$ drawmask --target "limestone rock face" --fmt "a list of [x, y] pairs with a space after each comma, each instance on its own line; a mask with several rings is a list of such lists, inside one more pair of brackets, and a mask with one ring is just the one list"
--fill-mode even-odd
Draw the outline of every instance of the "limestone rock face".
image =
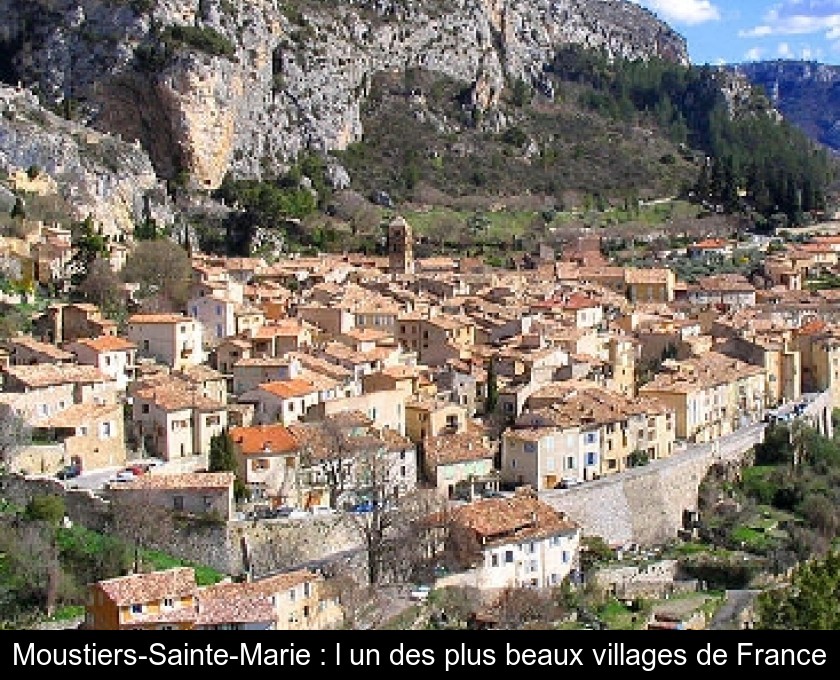
[[539, 86], [545, 64], [561, 44], [575, 43], [606, 50], [610, 55], [634, 58], [659, 57], [688, 64], [684, 39], [632, 1], [597, 0], [345, 0], [339, 3], [317, 0], [0, 0], [0, 52], [10, 55], [0, 66], [0, 77], [19, 79], [53, 104], [71, 99], [80, 119], [100, 129], [142, 142], [161, 176], [172, 177], [184, 170], [198, 186], [214, 189], [229, 170], [239, 177], [271, 176], [284, 169], [300, 151], [341, 149], [363, 136], [360, 111], [375, 73], [420, 68], [446, 75], [473, 87], [475, 106], [493, 109], [507, 84], [519, 79]]
[[81, 220], [90, 215], [106, 236], [115, 236], [132, 233], [134, 225], [148, 215], [163, 225], [172, 221], [172, 213], [164, 186], [158, 178], [148, 156], [138, 143], [129, 143], [68, 121], [41, 108], [36, 97], [29, 92], [0, 86], [0, 173], [9, 174], [34, 168], [46, 174], [45, 180], [75, 211], [74, 218]]

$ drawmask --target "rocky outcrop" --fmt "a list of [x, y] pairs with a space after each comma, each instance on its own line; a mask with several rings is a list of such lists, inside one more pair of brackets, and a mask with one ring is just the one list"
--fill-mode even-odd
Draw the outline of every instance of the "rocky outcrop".
[[82, 120], [102, 130], [140, 141], [163, 176], [171, 177], [185, 170], [200, 187], [215, 188], [230, 169], [238, 176], [257, 177], [278, 173], [301, 151], [341, 149], [363, 136], [360, 111], [375, 74], [421, 67], [473, 85], [475, 106], [493, 108], [507, 84], [520, 78], [539, 86], [545, 65], [560, 44], [575, 43], [605, 50], [612, 55], [633, 58], [661, 57], [687, 64], [685, 40], [633, 2], [601, 0], [437, 0], [422, 3], [405, 0], [348, 0], [341, 3], [307, 0], [0, 0], [0, 73], [33, 87], [49, 102], [73, 101]]
[[73, 217], [81, 220], [90, 215], [108, 236], [131, 233], [135, 224], [148, 214], [163, 224], [172, 221], [165, 190], [157, 177], [149, 158], [138, 143], [129, 143], [68, 121], [41, 108], [36, 97], [26, 90], [0, 87], [0, 174], [8, 175], [17, 171], [35, 169], [48, 175], [53, 186], [75, 213]]

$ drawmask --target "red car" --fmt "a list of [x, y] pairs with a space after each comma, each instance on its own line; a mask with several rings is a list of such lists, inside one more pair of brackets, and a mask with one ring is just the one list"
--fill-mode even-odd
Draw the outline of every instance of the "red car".
[[131, 466], [125, 467], [125, 471], [132, 472], [136, 476], [140, 476], [146, 473], [146, 469], [144, 466], [138, 465]]

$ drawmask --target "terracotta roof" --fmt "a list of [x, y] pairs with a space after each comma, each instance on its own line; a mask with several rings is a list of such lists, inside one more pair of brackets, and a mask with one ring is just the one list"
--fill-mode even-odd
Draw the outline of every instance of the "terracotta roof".
[[282, 425], [265, 425], [250, 427], [235, 427], [230, 429], [230, 435], [235, 443], [239, 445], [240, 450], [243, 455], [264, 455], [268, 453], [284, 453], [298, 451], [299, 443], [287, 428]]
[[80, 339], [69, 345], [77, 344], [85, 346], [95, 351], [99, 352], [122, 351], [126, 350], [137, 349], [137, 345], [121, 337], [107, 335], [96, 338], [86, 338]]
[[184, 489], [221, 489], [232, 487], [235, 475], [231, 472], [217, 472], [215, 473], [190, 473], [168, 474], [149, 474], [138, 477], [131, 481], [121, 482], [115, 488], [119, 490], [156, 489], [167, 489], [171, 490]]
[[730, 245], [726, 240], [720, 239], [704, 239], [689, 246], [690, 248], [699, 249], [723, 249]]
[[463, 433], [430, 437], [424, 441], [424, 454], [431, 467], [480, 460], [493, 459], [494, 455], [493, 449], [485, 444], [483, 432], [468, 431]]
[[194, 569], [190, 567], [175, 567], [175, 568], [144, 574], [136, 574], [100, 581], [94, 584], [99, 588], [116, 604], [121, 606], [126, 605], [158, 601], [164, 598], [178, 598], [196, 596], [197, 588]]
[[494, 545], [502, 545], [536, 539], [558, 534], [579, 531], [579, 525], [568, 519], [564, 513], [559, 512], [549, 505], [533, 497], [525, 495], [518, 495], [511, 498], [498, 498], [482, 499], [466, 505], [454, 508], [451, 512], [453, 523], [474, 531], [483, 542], [483, 546]]
[[274, 621], [276, 616], [270, 595], [252, 592], [248, 589], [249, 583], [221, 583], [203, 587], [198, 592], [195, 624], [199, 626], [219, 625], [229, 623], [270, 623]]
[[39, 341], [29, 336], [20, 336], [12, 338], [7, 342], [12, 349], [17, 346], [38, 353], [42, 354], [58, 361], [70, 361], [74, 358], [72, 354], [54, 345]]
[[147, 382], [135, 388], [134, 394], [137, 398], [151, 402], [164, 411], [173, 411], [189, 409], [204, 411], [225, 410], [225, 404], [198, 394], [188, 381], [169, 375], [163, 374], [149, 378]]
[[7, 367], [2, 370], [20, 382], [30, 387], [45, 387], [75, 383], [79, 384], [102, 383], [114, 383], [113, 379], [107, 376], [94, 366], [71, 364], [35, 364], [37, 365], [13, 366]]
[[306, 396], [318, 391], [318, 388], [310, 382], [302, 379], [292, 379], [288, 380], [274, 381], [260, 384], [258, 388], [283, 399]]
[[192, 322], [194, 320], [190, 317], [178, 314], [135, 314], [128, 318], [128, 324], [168, 324], [188, 322]]
[[628, 268], [625, 272], [625, 279], [628, 284], [659, 284], [668, 282], [671, 271], [667, 269], [636, 269]]
[[115, 414], [122, 421], [122, 406], [118, 404], [107, 405], [89, 404], [73, 404], [61, 412], [41, 421], [34, 423], [35, 427], [58, 428], [73, 428], [109, 417], [113, 418]]

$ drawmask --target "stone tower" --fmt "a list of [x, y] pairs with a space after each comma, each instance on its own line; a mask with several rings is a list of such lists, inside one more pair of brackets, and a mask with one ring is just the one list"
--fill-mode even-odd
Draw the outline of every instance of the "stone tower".
[[398, 216], [388, 225], [388, 238], [389, 272], [399, 274], [414, 274], [413, 240], [413, 236], [411, 227], [404, 218]]

